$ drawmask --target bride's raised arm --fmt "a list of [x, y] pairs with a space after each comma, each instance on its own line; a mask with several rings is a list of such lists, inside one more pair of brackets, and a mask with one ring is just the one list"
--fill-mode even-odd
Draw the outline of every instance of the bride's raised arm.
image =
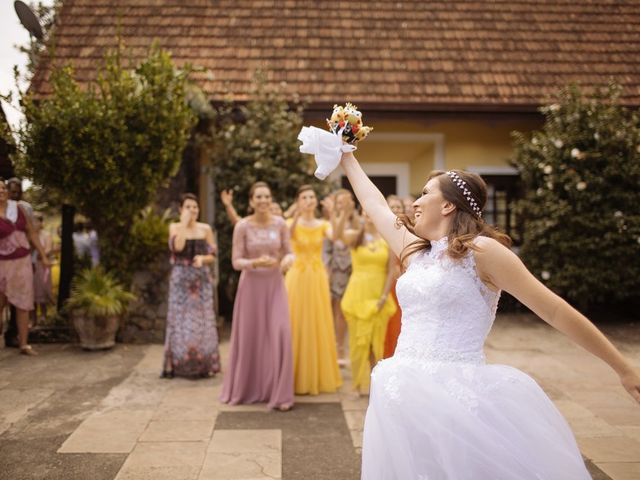
[[359, 164], [352, 152], [343, 153], [341, 163], [344, 170], [354, 190], [354, 192], [360, 203], [371, 218], [379, 232], [388, 244], [392, 251], [398, 256], [406, 246], [420, 238], [411, 233], [402, 225], [399, 229], [396, 225], [396, 216], [389, 208], [386, 200], [383, 195], [368, 177]]

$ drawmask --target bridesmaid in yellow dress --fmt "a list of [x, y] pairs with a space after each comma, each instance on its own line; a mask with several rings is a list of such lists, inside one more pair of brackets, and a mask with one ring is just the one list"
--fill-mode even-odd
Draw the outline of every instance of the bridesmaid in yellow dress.
[[309, 185], [303, 185], [298, 190], [296, 198], [296, 209], [293, 219], [289, 221], [292, 249], [296, 257], [285, 279], [289, 300], [294, 363], [294, 389], [296, 394], [318, 394], [322, 392], [335, 392], [340, 386], [342, 382], [337, 361], [336, 343], [334, 330], [327, 272], [322, 260], [323, 238], [331, 238], [332, 234], [330, 224], [314, 217], [318, 202], [314, 189]]
[[352, 265], [352, 273], [341, 303], [342, 309], [348, 325], [350, 358], [352, 375], [352, 384], [357, 394], [368, 393], [371, 371], [377, 362], [383, 358], [385, 337], [389, 318], [395, 313], [397, 306], [389, 294], [397, 272], [395, 266], [395, 256], [390, 253], [388, 246], [378, 233], [369, 216], [364, 213], [362, 227], [358, 229], [346, 229], [340, 222], [336, 227], [336, 237], [341, 237], [346, 245], [351, 245]]

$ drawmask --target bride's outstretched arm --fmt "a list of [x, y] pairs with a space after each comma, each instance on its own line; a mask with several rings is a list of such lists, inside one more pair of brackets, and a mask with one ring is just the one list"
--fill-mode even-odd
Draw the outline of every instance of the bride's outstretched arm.
[[630, 363], [606, 337], [583, 315], [543, 284], [530, 273], [522, 262], [513, 252], [496, 241], [485, 237], [480, 237], [477, 242], [479, 249], [475, 255], [479, 275], [486, 284], [507, 292], [516, 298], [549, 324], [566, 335], [573, 341], [604, 361], [618, 374], [625, 389], [640, 403], [640, 376]]
[[399, 230], [396, 226], [396, 216], [390, 209], [385, 198], [362, 169], [352, 152], [347, 152], [342, 155], [342, 166], [360, 203], [371, 218], [377, 229], [395, 254], [399, 256], [405, 246], [419, 238], [411, 233], [403, 226]]

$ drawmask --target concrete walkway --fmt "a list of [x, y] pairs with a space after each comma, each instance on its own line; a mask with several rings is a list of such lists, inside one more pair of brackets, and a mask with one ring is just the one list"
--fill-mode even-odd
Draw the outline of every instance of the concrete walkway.
[[[183, 379], [163, 380], [158, 378], [162, 355], [161, 345], [135, 346], [119, 345], [111, 351], [88, 353], [70, 345], [42, 345], [40, 357], [28, 358], [17, 355], [15, 349], [0, 349], [0, 479], [89, 479], [93, 480], [272, 479], [298, 480], [303, 478], [341, 480], [359, 479], [359, 459], [366, 398], [352, 399], [348, 381], [339, 394], [297, 398], [296, 408], [289, 413], [269, 412], [262, 405], [229, 407], [217, 402], [222, 378], [193, 381]], [[640, 409], [620, 387], [616, 376], [598, 361], [570, 344], [567, 340], [531, 316], [501, 317], [490, 337], [487, 352], [490, 362], [510, 364], [530, 373], [553, 399], [573, 428], [594, 479], [640, 479]], [[622, 350], [640, 366], [640, 330], [632, 324], [605, 328]], [[223, 362], [229, 345], [223, 342]]]

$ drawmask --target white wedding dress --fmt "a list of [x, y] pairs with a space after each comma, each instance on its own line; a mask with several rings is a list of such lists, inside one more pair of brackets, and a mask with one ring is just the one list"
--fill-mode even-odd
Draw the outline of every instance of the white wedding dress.
[[397, 283], [397, 294], [402, 311], [402, 327], [394, 357], [378, 362], [372, 374], [370, 401], [366, 416], [363, 443], [362, 478], [366, 480], [580, 480], [590, 478], [568, 424], [536, 382], [526, 374], [512, 367], [486, 364], [482, 346], [494, 320], [499, 296], [483, 284], [477, 275], [473, 253], [460, 260], [453, 260], [446, 254], [447, 242], [446, 238], [432, 243], [432, 250], [418, 253]]

